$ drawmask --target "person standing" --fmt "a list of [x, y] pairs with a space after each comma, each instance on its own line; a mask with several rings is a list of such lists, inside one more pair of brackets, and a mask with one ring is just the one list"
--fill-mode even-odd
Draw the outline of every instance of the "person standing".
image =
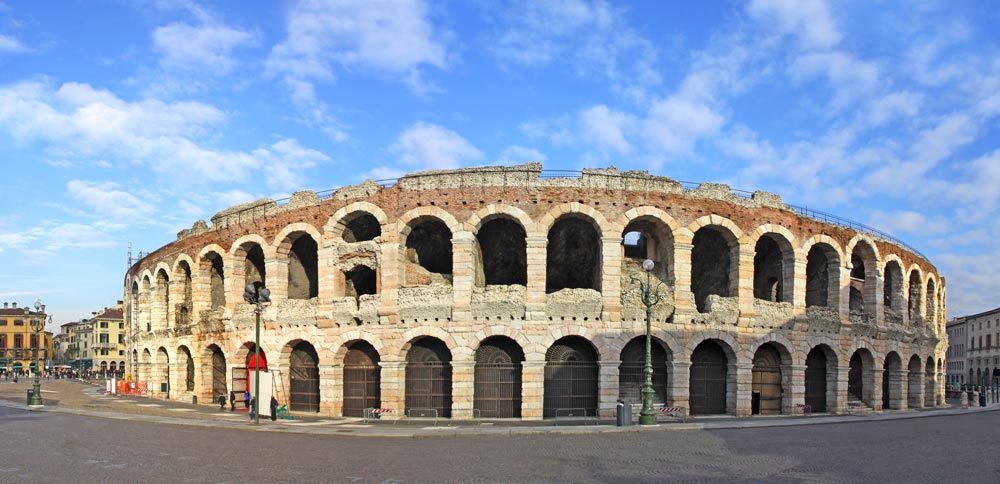
[[277, 413], [278, 401], [273, 395], [270, 400], [270, 419], [275, 422], [277, 418]]
[[235, 392], [231, 391], [229, 396], [230, 404], [230, 410], [231, 412], [235, 410], [236, 400]]
[[226, 402], [226, 398], [224, 394], [220, 394], [218, 398], [218, 401], [220, 405], [220, 411], [223, 411], [225, 407]]

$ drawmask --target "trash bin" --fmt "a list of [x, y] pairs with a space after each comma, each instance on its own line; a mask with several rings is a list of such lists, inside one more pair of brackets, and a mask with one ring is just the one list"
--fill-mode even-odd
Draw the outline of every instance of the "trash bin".
[[198, 399], [197, 395], [193, 395], [192, 398], [192, 404], [198, 405]]
[[31, 405], [31, 401], [33, 396], [33, 389], [29, 389], [28, 388], [27, 393], [26, 405]]
[[632, 408], [631, 403], [627, 400], [620, 399], [617, 401], [616, 412], [616, 426], [622, 427], [623, 426], [631, 426], [632, 422]]

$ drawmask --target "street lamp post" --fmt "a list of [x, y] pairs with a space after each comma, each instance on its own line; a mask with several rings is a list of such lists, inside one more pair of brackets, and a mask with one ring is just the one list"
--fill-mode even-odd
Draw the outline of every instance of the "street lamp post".
[[255, 343], [255, 355], [254, 359], [255, 365], [254, 371], [255, 379], [255, 383], [253, 402], [254, 422], [259, 425], [259, 410], [260, 400], [259, 395], [260, 383], [259, 379], [260, 365], [260, 330], [261, 316], [267, 304], [270, 304], [270, 291], [260, 283], [255, 283], [251, 282], [246, 284], [244, 295], [244, 300], [248, 303], [255, 305], [256, 328]]
[[646, 273], [646, 282], [633, 276], [632, 283], [638, 286], [639, 295], [643, 304], [646, 308], [645, 361], [643, 371], [644, 383], [641, 391], [642, 399], [642, 407], [639, 420], [639, 425], [653, 425], [657, 423], [653, 400], [654, 393], [652, 382], [653, 372], [651, 358], [651, 330], [652, 308], [660, 302], [663, 296], [660, 290], [662, 283], [658, 281], [653, 285], [651, 273], [654, 267], [654, 261], [647, 259], [642, 262], [642, 268]]
[[[44, 406], [41, 395], [39, 376], [40, 371], [39, 356], [39, 347], [42, 342], [40, 336], [45, 326], [46, 318], [31, 318], [31, 329], [36, 333], [35, 348], [35, 373], [32, 397], [28, 406], [36, 408]], [[34, 306], [38, 313], [44, 308], [40, 299], [36, 299]]]

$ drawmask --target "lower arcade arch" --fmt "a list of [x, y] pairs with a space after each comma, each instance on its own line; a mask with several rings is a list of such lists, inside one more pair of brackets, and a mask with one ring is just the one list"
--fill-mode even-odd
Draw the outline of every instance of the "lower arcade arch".
[[836, 355], [829, 346], [822, 344], [812, 348], [806, 357], [805, 382], [805, 393], [804, 398], [805, 404], [810, 406], [812, 413], [826, 413], [831, 404], [836, 403], [837, 361]]
[[778, 348], [775, 344], [770, 343], [760, 346], [755, 353], [752, 364], [751, 407], [751, 413], [757, 415], [778, 415], [783, 412], [784, 404], [784, 387], [785, 387], [782, 358]]
[[[629, 341], [622, 350], [620, 358], [621, 362], [619, 369], [619, 399], [626, 400], [632, 403], [637, 403], [643, 401], [641, 391], [644, 385], [645, 347], [645, 336], [639, 336]], [[653, 400], [654, 405], [660, 406], [668, 404], [669, 372], [668, 363], [671, 359], [660, 342], [653, 338], [650, 347], [651, 351]]]
[[316, 351], [312, 344], [306, 341], [299, 341], [293, 348], [289, 358], [289, 409], [293, 411], [306, 412], [320, 412], [320, 394], [319, 359]]
[[483, 340], [476, 352], [475, 358], [473, 407], [480, 412], [481, 418], [521, 418], [522, 368], [524, 353], [520, 346], [511, 339], [503, 336], [493, 336]]
[[729, 410], [729, 404], [732, 400], [728, 396], [730, 388], [736, 381], [730, 382], [729, 368], [730, 360], [720, 343], [714, 340], [707, 340], [700, 343], [693, 352], [691, 358], [689, 385], [690, 411], [691, 415], [701, 415], [724, 414]]
[[154, 382], [157, 387], [157, 391], [169, 395], [170, 389], [170, 366], [169, 358], [166, 348], [160, 347], [157, 351], [156, 359], [157, 373]]
[[923, 405], [928, 407], [936, 405], [936, 394], [935, 390], [936, 388], [935, 367], [933, 358], [927, 357], [924, 375], [924, 386], [925, 384]]
[[211, 402], [217, 401], [219, 396], [228, 396], [227, 373], [227, 365], [226, 358], [222, 350], [218, 346], [213, 344], [208, 349], [210, 356], [210, 368], [211, 374], [210, 378], [211, 386], [211, 394], [207, 396]]
[[874, 376], [874, 360], [870, 352], [866, 349], [861, 349], [855, 350], [849, 362], [848, 381], [848, 405], [850, 406], [854, 401], [856, 406], [862, 404], [870, 407], [874, 406], [873, 397], [874, 384], [873, 380]]
[[902, 397], [903, 388], [901, 359], [895, 351], [890, 351], [886, 356], [883, 367], [882, 388], [882, 408], [894, 410], [902, 409], [904, 401]]
[[380, 391], [381, 375], [380, 357], [376, 349], [369, 342], [362, 340], [358, 340], [349, 344], [344, 361], [343, 396], [343, 415], [353, 417], [363, 417], [365, 408], [379, 408], [381, 404], [381, 395]]
[[920, 408], [923, 404], [923, 392], [921, 374], [922, 367], [919, 355], [913, 355], [909, 361], [908, 368], [908, 406], [911, 408]]
[[598, 398], [598, 361], [597, 354], [592, 345], [585, 339], [577, 336], [567, 336], [556, 341], [546, 352], [546, 359], [544, 385], [543, 418], [554, 418], [563, 410], [574, 416], [597, 416]]
[[[178, 359], [183, 359], [185, 367], [184, 386], [183, 384], [184, 391], [190, 392], [194, 390], [195, 386], [195, 366], [193, 358], [189, 350], [186, 346], [180, 346], [178, 353]], [[113, 366], [112, 362], [112, 370], [114, 370]]]
[[413, 343], [406, 356], [405, 379], [405, 409], [408, 415], [411, 410], [422, 409], [430, 409], [435, 410], [437, 415], [444, 418], [451, 418], [452, 394], [452, 355], [445, 343], [435, 337], [423, 337]]

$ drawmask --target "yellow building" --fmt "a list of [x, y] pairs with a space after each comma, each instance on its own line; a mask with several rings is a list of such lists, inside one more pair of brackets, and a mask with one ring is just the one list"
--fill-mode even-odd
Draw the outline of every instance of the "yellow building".
[[17, 302], [11, 303], [4, 303], [0, 312], [0, 371], [25, 374], [36, 366], [36, 358], [35, 349], [38, 349], [37, 359], [44, 368], [50, 368], [53, 353], [52, 332], [42, 330], [41, 334], [44, 342], [39, 347], [38, 336], [32, 328], [32, 321], [39, 322], [44, 325], [47, 318], [44, 306], [38, 311], [33, 311], [28, 307], [18, 307]]
[[[90, 339], [89, 344], [82, 345], [83, 360], [89, 360], [91, 370], [98, 372], [106, 376], [122, 376], [125, 370], [126, 360], [126, 333], [121, 305], [115, 308], [106, 308], [96, 313], [94, 317], [87, 321], [90, 326]], [[86, 334], [85, 330], [79, 334]]]

